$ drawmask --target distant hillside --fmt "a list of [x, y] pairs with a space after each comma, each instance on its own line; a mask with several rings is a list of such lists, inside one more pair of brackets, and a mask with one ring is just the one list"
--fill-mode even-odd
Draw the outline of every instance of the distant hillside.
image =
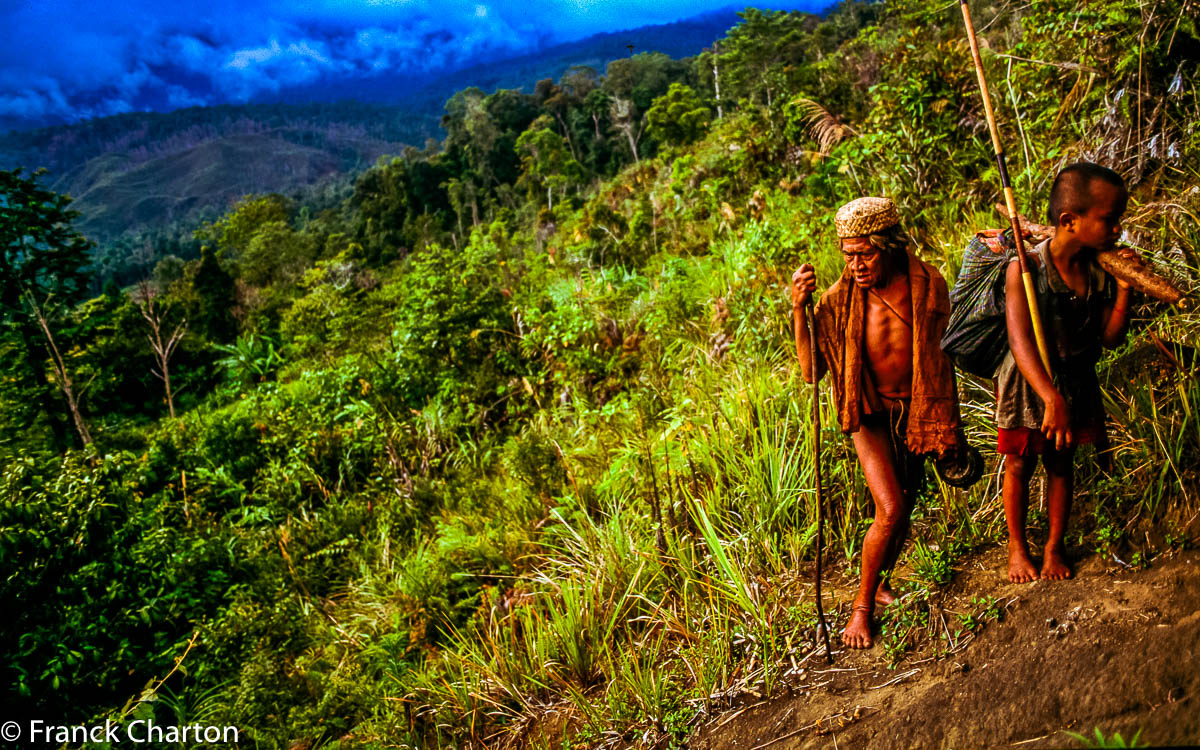
[[435, 131], [421, 129], [396, 106], [347, 102], [340, 104], [229, 106], [185, 109], [169, 113], [136, 113], [27, 132], [13, 132], [0, 139], [0, 168], [48, 169], [47, 185], [76, 199], [73, 206], [83, 214], [78, 225], [93, 239], [104, 244], [128, 234], [195, 219], [203, 209], [224, 210], [232, 200], [251, 192], [287, 192], [371, 165], [383, 154], [400, 152], [407, 144], [420, 144]]
[[384, 154], [401, 152], [406, 145], [422, 146], [428, 138], [441, 137], [440, 120], [446, 99], [465, 87], [531, 89], [538, 79], [559, 78], [570, 66], [587, 65], [602, 73], [609, 62], [635, 52], [658, 51], [677, 58], [699, 53], [739, 20], [732, 9], [669, 24], [597, 35], [510, 60], [458, 71], [429, 82], [385, 76], [347, 81], [335, 87], [289, 90], [276, 101], [240, 106], [196, 107], [165, 113], [134, 113], [0, 136], [0, 168], [47, 168], [51, 188], [75, 197], [82, 230], [103, 245], [134, 233], [194, 220], [205, 210], [223, 210], [230, 201], [248, 193], [292, 191], [330, 177], [357, 172]]
[[369, 139], [346, 139], [338, 144], [327, 141], [318, 147], [294, 143], [290, 136], [312, 132], [278, 129], [259, 133], [229, 136], [206, 141], [190, 148], [129, 167], [112, 155], [99, 156], [55, 181], [55, 187], [76, 197], [76, 204], [84, 213], [78, 225], [90, 238], [107, 239], [120, 235], [126, 228], [145, 227], [186, 219], [205, 207], [225, 208], [247, 193], [285, 192], [368, 165], [395, 145]]

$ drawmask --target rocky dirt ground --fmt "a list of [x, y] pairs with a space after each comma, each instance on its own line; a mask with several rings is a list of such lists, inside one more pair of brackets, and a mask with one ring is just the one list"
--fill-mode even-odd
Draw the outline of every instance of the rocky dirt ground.
[[[929, 645], [892, 667], [878, 638], [873, 649], [855, 653], [836, 649], [832, 666], [815, 652], [795, 667], [769, 700], [745, 694], [726, 709], [713, 712], [686, 742], [694, 750], [783, 750], [790, 748], [1042, 748], [1083, 746], [1066, 732], [1090, 735], [1099, 727], [1107, 737], [1118, 731], [1127, 740], [1141, 729], [1141, 742], [1158, 746], [1200, 745], [1200, 550], [1158, 557], [1147, 570], [1133, 570], [1076, 549], [1076, 577], [1070, 581], [1011, 584], [1005, 576], [1005, 550], [996, 547], [973, 558], [940, 595], [932, 628], [945, 627], [950, 635], [962, 625], [954, 614], [972, 612], [975, 597], [994, 597], [1003, 616], [953, 640], [939, 655]], [[844, 625], [849, 606], [843, 606], [835, 622], [836, 633]]]

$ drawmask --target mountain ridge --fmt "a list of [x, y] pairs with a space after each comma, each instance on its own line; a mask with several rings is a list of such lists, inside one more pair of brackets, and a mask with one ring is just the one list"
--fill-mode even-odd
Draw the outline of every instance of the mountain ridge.
[[[641, 51], [661, 52], [675, 58], [700, 53], [740, 20], [731, 7], [680, 21], [594, 35], [499, 62], [482, 64], [444, 74], [388, 102], [383, 93], [392, 79], [373, 80], [374, 98], [288, 101], [305, 90], [296, 89], [276, 101], [185, 108], [164, 112], [131, 113], [0, 135], [0, 168], [47, 169], [49, 187], [74, 197], [81, 230], [102, 245], [142, 232], [160, 230], [173, 223], [196, 223], [205, 210], [228, 208], [230, 198], [253, 192], [293, 192], [332, 177], [352, 175], [387, 154], [400, 154], [407, 146], [419, 147], [441, 136], [440, 118], [447, 98], [472, 85], [489, 90], [511, 88], [530, 90], [539, 79], [557, 79], [572, 66], [591, 65], [601, 74], [610, 61]], [[218, 160], [204, 165], [204, 177], [198, 180], [180, 169], [181, 164], [198, 169], [197, 152]], [[255, 150], [238, 147], [247, 136], [254, 136]], [[280, 163], [289, 166], [271, 180], [271, 170]], [[338, 87], [338, 96], [356, 92], [353, 87]]]

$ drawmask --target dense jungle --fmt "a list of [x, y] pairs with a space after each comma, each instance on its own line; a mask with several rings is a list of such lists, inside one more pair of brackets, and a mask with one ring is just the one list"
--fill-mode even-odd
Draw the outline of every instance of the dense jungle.
[[[921, 256], [952, 282], [974, 233], [1002, 226], [999, 179], [958, 3], [845, 0], [822, 15], [748, 10], [716, 45], [692, 59], [645, 52], [515, 89], [462, 89], [445, 103], [441, 139], [383, 157], [352, 179], [304, 196], [253, 193], [194, 229], [185, 252], [155, 256], [140, 281], [99, 272], [69, 202], [32, 169], [0, 172], [0, 604], [0, 674], [8, 713], [76, 723], [153, 717], [158, 723], [237, 725], [244, 747], [721, 747], [719, 718], [794, 693], [819, 644], [811, 579], [817, 539], [810, 391], [795, 365], [788, 284], [800, 262], [814, 262], [822, 289], [842, 272], [832, 213], [862, 194], [893, 197]], [[1131, 187], [1123, 235], [1163, 276], [1191, 292], [1200, 275], [1200, 7], [1192, 0], [1036, 0], [971, 3], [1020, 208], [1040, 220], [1055, 171], [1079, 159], [1113, 166]], [[1183, 576], [1171, 604], [1181, 617], [1197, 610], [1190, 554], [1200, 540], [1200, 385], [1195, 371], [1199, 315], [1139, 296], [1127, 341], [1104, 356], [1100, 372], [1114, 457], [1110, 472], [1081, 450], [1069, 545], [1098, 582], [1139, 575]], [[929, 481], [894, 583], [902, 598], [886, 611], [871, 661], [889, 681], [918, 663], [948, 666], [1022, 611], [975, 580], [1001, 580], [1005, 533], [990, 382], [959, 374], [968, 437], [986, 457], [985, 478], [966, 492]], [[872, 503], [826, 390], [820, 439], [825, 502], [826, 613], [836, 632], [844, 625]], [[1050, 745], [1111, 742], [1112, 726], [1062, 722]], [[1187, 742], [1161, 713], [1136, 715], [1143, 741]], [[1096, 637], [1099, 652], [1128, 652], [1138, 635], [1111, 629]], [[1001, 725], [961, 738], [971, 747], [1009, 738]], [[946, 731], [978, 720], [960, 709], [945, 713]], [[1029, 523], [1044, 538], [1046, 516], [1035, 500]], [[951, 735], [932, 733], [919, 744], [945, 747]]]

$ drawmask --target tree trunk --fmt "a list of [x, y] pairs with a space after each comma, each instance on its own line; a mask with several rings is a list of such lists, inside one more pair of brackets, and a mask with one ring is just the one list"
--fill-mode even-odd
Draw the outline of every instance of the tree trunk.
[[147, 337], [154, 353], [158, 369], [152, 373], [163, 381], [170, 419], [176, 418], [169, 374], [169, 361], [186, 331], [187, 321], [185, 320], [175, 328], [168, 340], [164, 342], [162, 338], [162, 326], [168, 310], [155, 307], [154, 299], [148, 284], [143, 284], [141, 291], [143, 299], [137, 303], [141, 313], [150, 326], [151, 334]]
[[70, 440], [67, 426], [60, 413], [61, 405], [54, 397], [52, 391], [45, 387], [49, 377], [43, 360], [34, 354], [40, 347], [37, 334], [27, 320], [23, 320], [18, 325], [24, 345], [24, 356], [30, 371], [32, 382], [37, 384], [37, 398], [52, 433], [56, 450], [62, 450], [69, 446]]
[[577, 153], [568, 127], [563, 117], [556, 111], [554, 113], [563, 129], [564, 135], [572, 155], [572, 158], [579, 162], [579, 157]]
[[717, 115], [718, 119], [723, 119], [723, 110], [721, 100], [719, 81], [719, 67], [716, 54], [714, 52], [713, 59], [713, 63], [712, 68], [714, 77], [715, 99], [717, 107]]
[[43, 312], [33, 299], [31, 294], [27, 296], [30, 305], [46, 339], [46, 347], [51, 356], [59, 388], [66, 398], [73, 421], [84, 446], [90, 445], [93, 441], [87, 424], [81, 412], [73, 384], [65, 363], [57, 347], [45, 316]]

